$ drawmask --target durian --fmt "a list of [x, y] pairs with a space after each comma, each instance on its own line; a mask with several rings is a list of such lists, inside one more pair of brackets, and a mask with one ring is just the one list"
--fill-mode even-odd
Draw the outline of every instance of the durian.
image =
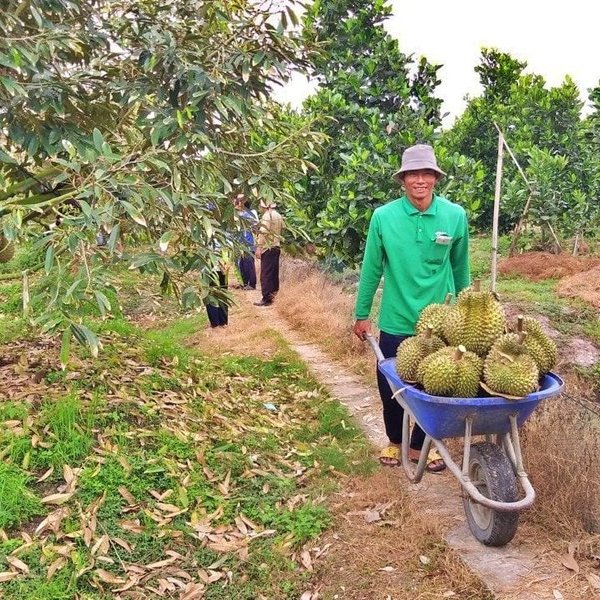
[[463, 344], [456, 347], [446, 347], [431, 354], [422, 361], [417, 376], [425, 391], [433, 395], [468, 398], [477, 396], [483, 368], [483, 360], [473, 352], [467, 351]]
[[520, 315], [518, 315], [516, 333], [526, 332], [524, 343], [529, 353], [536, 363], [541, 375], [547, 373], [555, 366], [558, 356], [557, 347], [554, 341], [548, 337], [537, 320], [532, 317]]
[[456, 303], [446, 315], [443, 325], [443, 336], [449, 346], [464, 345], [467, 349], [484, 358], [496, 339], [505, 332], [506, 320], [504, 309], [492, 291], [481, 291], [479, 281], [475, 281], [472, 288], [468, 288], [460, 292]]
[[430, 304], [423, 308], [415, 327], [416, 334], [423, 333], [430, 324], [433, 328], [433, 334], [439, 337], [443, 337], [443, 324], [449, 310], [451, 309], [450, 302], [453, 294], [447, 293], [444, 303], [440, 304], [436, 303]]
[[422, 360], [431, 353], [445, 346], [444, 342], [438, 337], [433, 334], [433, 327], [430, 325], [425, 332], [418, 335], [407, 338], [398, 347], [396, 362], [396, 370], [400, 378], [407, 382], [414, 382], [416, 379], [417, 369]]
[[503, 334], [493, 345], [484, 362], [484, 382], [491, 393], [521, 398], [538, 389], [539, 375], [539, 370], [534, 360], [529, 353], [524, 341], [526, 333], [522, 332], [518, 334], [513, 333]]

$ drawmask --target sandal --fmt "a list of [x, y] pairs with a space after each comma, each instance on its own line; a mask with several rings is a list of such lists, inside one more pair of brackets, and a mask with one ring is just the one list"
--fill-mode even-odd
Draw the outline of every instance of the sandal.
[[[433, 448], [429, 452], [427, 459], [427, 464], [425, 469], [427, 472], [436, 473], [443, 471], [447, 468], [445, 463], [442, 458], [437, 449]], [[420, 457], [414, 458], [409, 457], [410, 461], [414, 463], [418, 463]], [[419, 452], [421, 451], [410, 448], [412, 449], [409, 450]]]
[[379, 457], [379, 461], [383, 466], [387, 466], [394, 467], [400, 466], [401, 462], [401, 452], [399, 447], [393, 445], [389, 445], [381, 450]]

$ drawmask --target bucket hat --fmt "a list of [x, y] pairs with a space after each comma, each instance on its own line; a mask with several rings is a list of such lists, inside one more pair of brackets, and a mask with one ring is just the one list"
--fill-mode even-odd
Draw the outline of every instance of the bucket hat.
[[409, 171], [424, 169], [430, 169], [436, 172], [440, 178], [447, 174], [438, 167], [434, 151], [430, 145], [422, 144], [417, 144], [406, 149], [403, 153], [401, 167], [393, 176], [394, 180], [401, 182], [403, 174]]

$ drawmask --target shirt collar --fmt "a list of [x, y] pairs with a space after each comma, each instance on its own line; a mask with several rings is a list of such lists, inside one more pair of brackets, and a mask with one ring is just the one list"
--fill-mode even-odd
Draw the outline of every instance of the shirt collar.
[[402, 196], [401, 200], [403, 204], [404, 209], [407, 215], [412, 216], [419, 214], [426, 215], [437, 215], [437, 197], [434, 193], [432, 201], [430, 205], [427, 210], [422, 212], [420, 211], [412, 205], [406, 196]]

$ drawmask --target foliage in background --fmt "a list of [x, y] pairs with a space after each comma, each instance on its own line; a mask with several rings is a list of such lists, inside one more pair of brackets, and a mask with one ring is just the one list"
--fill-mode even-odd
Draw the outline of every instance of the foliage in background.
[[[282, 183], [306, 173], [308, 166], [302, 157], [311, 152], [307, 142], [317, 141], [306, 122], [299, 129], [280, 117], [269, 97], [271, 83], [287, 79], [291, 67], [302, 68], [306, 63], [305, 46], [288, 24], [297, 18], [290, 3], [219, 0], [172, 1], [164, 4], [137, 0], [86, 2], [81, 0], [34, 0], [9, 3], [0, 16], [0, 221], [7, 240], [34, 237], [42, 253], [43, 284], [34, 290], [43, 298], [36, 322], [48, 331], [65, 329], [64, 345], [67, 349], [71, 334], [97, 351], [96, 336], [77, 318], [85, 304], [94, 303], [103, 314], [114, 309], [107, 292], [111, 285], [110, 272], [117, 256], [128, 267], [158, 274], [164, 291], [173, 291], [185, 306], [195, 305], [207, 294], [212, 272], [221, 260], [223, 250], [234, 245], [238, 226], [230, 201], [231, 194], [242, 191], [254, 198], [287, 199]], [[133, 244], [147, 248], [144, 252], [129, 251]]]
[[539, 75], [523, 73], [527, 65], [496, 49], [485, 49], [482, 53], [481, 63], [475, 70], [479, 73], [483, 91], [482, 96], [470, 100], [464, 112], [443, 136], [442, 142], [448, 151], [466, 155], [483, 165], [484, 176], [481, 186], [481, 211], [474, 223], [480, 231], [491, 226], [496, 170], [498, 134], [494, 122], [501, 128], [528, 181], [524, 181], [509, 155], [505, 153], [502, 185], [503, 189], [500, 224], [503, 231], [513, 227], [522, 214], [527, 200], [531, 195], [528, 222], [547, 232], [558, 231], [565, 237], [590, 233], [596, 228], [598, 216], [597, 199], [600, 165], [596, 150], [585, 140], [593, 137], [593, 117], [581, 122], [582, 103], [576, 86], [568, 76], [559, 87], [548, 88], [544, 79]]
[[295, 217], [306, 225], [321, 254], [331, 259], [351, 266], [362, 253], [367, 226], [373, 209], [399, 194], [399, 189], [390, 177], [398, 167], [402, 150], [413, 143], [431, 141], [440, 122], [440, 100], [434, 95], [439, 82], [437, 72], [439, 67], [421, 59], [415, 66], [413, 59], [400, 52], [398, 42], [385, 31], [383, 24], [391, 12], [390, 4], [383, 0], [318, 0], [309, 7], [304, 20], [304, 37], [309, 45], [318, 47], [319, 52], [312, 60], [312, 75], [319, 86], [319, 90], [304, 103], [304, 114], [307, 119], [316, 119], [314, 127], [327, 136], [327, 141], [309, 157], [318, 167], [295, 185], [295, 192], [303, 209]]

